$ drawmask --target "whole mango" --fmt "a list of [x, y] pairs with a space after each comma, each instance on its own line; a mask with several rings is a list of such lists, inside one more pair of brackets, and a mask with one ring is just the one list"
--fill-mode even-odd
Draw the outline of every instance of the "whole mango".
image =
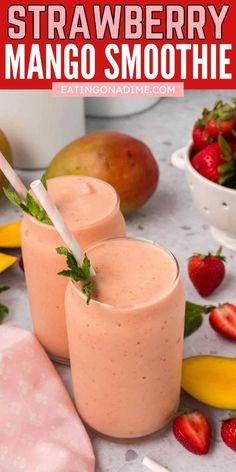
[[[11, 150], [10, 145], [5, 135], [1, 129], [0, 130], [0, 151], [11, 165], [12, 163], [12, 154]], [[3, 193], [3, 187], [8, 184], [7, 183], [8, 181], [7, 180], [1, 171], [0, 172], [0, 198]]]
[[130, 136], [118, 132], [110, 131], [98, 131], [86, 135], [68, 145], [57, 154], [50, 164], [46, 172], [46, 178], [49, 179], [53, 177], [65, 175], [81, 175], [97, 177], [111, 184], [119, 194], [121, 202], [121, 209], [124, 214], [131, 213], [140, 207], [148, 200], [155, 190], [157, 186], [159, 178], [159, 168], [150, 149], [142, 142]]

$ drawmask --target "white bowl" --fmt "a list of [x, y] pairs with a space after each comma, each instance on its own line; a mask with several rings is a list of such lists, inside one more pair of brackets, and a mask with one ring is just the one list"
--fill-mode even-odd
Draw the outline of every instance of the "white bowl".
[[213, 237], [221, 244], [226, 247], [236, 251], [236, 190], [228, 188], [212, 182], [201, 175], [191, 166], [190, 158], [192, 146], [192, 142], [189, 142], [186, 146], [174, 152], [171, 158], [172, 164], [177, 168], [185, 171], [186, 177], [196, 206], [204, 216], [207, 221], [210, 225], [210, 229]]

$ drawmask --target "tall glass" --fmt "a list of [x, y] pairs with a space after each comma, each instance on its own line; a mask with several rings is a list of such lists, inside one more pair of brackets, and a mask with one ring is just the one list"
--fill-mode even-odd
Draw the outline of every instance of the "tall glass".
[[[23, 219], [21, 232], [23, 256], [27, 286], [34, 330], [37, 337], [48, 353], [58, 360], [68, 359], [69, 355], [65, 318], [64, 299], [66, 286], [68, 281], [65, 277], [56, 274], [65, 267], [65, 259], [56, 253], [55, 247], [64, 246], [64, 243], [53, 226], [42, 224], [31, 216], [25, 215]], [[83, 248], [100, 239], [125, 235], [125, 222], [120, 210], [119, 199], [114, 189], [108, 184], [95, 178], [72, 176], [54, 178], [48, 181], [48, 191], [64, 217], [69, 227]]]
[[95, 289], [93, 297], [88, 305], [79, 285], [70, 280], [66, 292], [66, 314], [74, 393], [78, 412], [86, 423], [95, 430], [110, 437], [127, 438], [142, 437], [158, 430], [166, 424], [178, 407], [180, 392], [185, 308], [185, 301], [183, 287], [179, 277], [179, 271], [177, 261], [171, 253], [150, 242], [125, 238], [99, 242], [89, 247], [86, 251], [97, 273], [95, 280]]

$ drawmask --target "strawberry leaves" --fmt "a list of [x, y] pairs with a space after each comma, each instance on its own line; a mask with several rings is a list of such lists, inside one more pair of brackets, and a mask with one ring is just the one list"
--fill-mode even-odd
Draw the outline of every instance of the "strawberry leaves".
[[218, 143], [222, 152], [222, 157], [225, 162], [219, 166], [218, 167], [218, 171], [219, 171], [221, 175], [218, 180], [219, 185], [224, 185], [231, 179], [236, 176], [236, 162], [234, 154], [230, 146], [224, 137], [220, 134], [218, 138]]
[[203, 314], [208, 314], [215, 308], [214, 306], [204, 305], [200, 305], [187, 301], [186, 304], [185, 316], [185, 320], [184, 337], [187, 337], [194, 333], [197, 329], [199, 329], [202, 324], [203, 320]]
[[[47, 214], [45, 210], [41, 208], [39, 204], [35, 200], [33, 196], [28, 192], [25, 199], [21, 199], [16, 192], [7, 188], [3, 188], [4, 193], [8, 200], [14, 205], [20, 208], [27, 214], [31, 215], [37, 220], [44, 224], [53, 225]], [[44, 174], [41, 178], [41, 181], [47, 190], [47, 184], [46, 179]]]
[[89, 304], [91, 297], [91, 293], [94, 285], [94, 281], [90, 279], [91, 273], [91, 264], [86, 254], [85, 253], [83, 261], [81, 265], [79, 265], [76, 259], [71, 251], [64, 247], [56, 248], [57, 253], [66, 257], [66, 261], [68, 268], [59, 272], [58, 275], [68, 277], [72, 279], [76, 282], [82, 281], [84, 283], [82, 287], [82, 291], [86, 296], [87, 304]]

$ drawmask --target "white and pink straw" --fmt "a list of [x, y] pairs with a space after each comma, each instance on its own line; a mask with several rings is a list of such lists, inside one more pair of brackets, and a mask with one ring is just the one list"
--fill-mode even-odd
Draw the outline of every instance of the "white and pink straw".
[[[54, 226], [67, 246], [71, 251], [75, 257], [78, 263], [82, 263], [83, 256], [83, 252], [79, 245], [77, 241], [72, 234], [66, 224], [62, 216], [54, 203], [40, 180], [35, 180], [30, 186], [41, 205], [44, 209], [51, 220]], [[91, 275], [95, 275], [95, 270], [91, 267]]]
[[27, 194], [27, 190], [25, 186], [3, 155], [0, 151], [0, 169], [2, 172], [6, 177], [19, 196], [21, 196], [24, 200]]
[[[42, 206], [51, 220], [54, 226], [67, 246], [75, 256], [77, 262], [82, 263], [83, 256], [83, 252], [73, 235], [70, 231], [62, 217], [62, 216], [49, 196], [45, 188], [40, 180], [36, 180], [31, 184], [31, 188]], [[25, 199], [28, 192], [26, 187], [17, 175], [14, 170], [0, 151], [0, 169], [17, 193], [22, 199]], [[91, 267], [91, 275], [95, 275], [95, 270]]]
[[152, 459], [148, 457], [144, 457], [143, 462], [142, 462], [144, 466], [146, 466], [150, 471], [155, 472], [170, 472], [166, 468], [162, 466]]

